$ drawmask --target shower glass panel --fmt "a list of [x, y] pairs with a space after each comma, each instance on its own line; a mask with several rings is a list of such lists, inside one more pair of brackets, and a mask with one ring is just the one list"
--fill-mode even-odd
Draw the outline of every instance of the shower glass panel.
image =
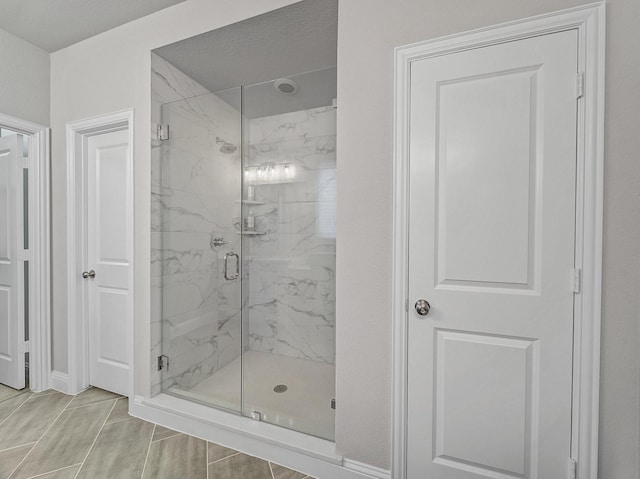
[[335, 225], [336, 111], [334, 107], [336, 70], [332, 67], [282, 79], [161, 104], [162, 140], [158, 140], [161, 189], [154, 200], [154, 216], [160, 216], [158, 257], [161, 266], [161, 313], [162, 327], [161, 386], [156, 390], [327, 439], [334, 440], [335, 354]]
[[161, 191], [159, 195], [162, 284], [162, 391], [239, 413], [241, 409], [241, 379], [239, 365], [237, 373], [230, 374], [229, 365], [239, 363], [242, 349], [241, 330], [241, 237], [239, 233], [241, 210], [241, 88], [237, 88], [216, 94], [207, 94], [163, 104], [161, 108], [164, 140], [160, 142]]
[[[329, 68], [279, 80], [243, 87], [243, 172], [244, 176], [243, 215], [246, 224], [252, 226], [243, 232], [243, 260], [244, 282], [243, 322], [248, 342], [243, 351], [243, 413], [248, 416], [317, 436], [333, 440], [335, 417], [332, 400], [335, 396], [335, 303], [336, 109], [332, 106], [335, 95], [336, 68]], [[285, 91], [300, 88], [291, 94], [281, 93], [282, 85]]]

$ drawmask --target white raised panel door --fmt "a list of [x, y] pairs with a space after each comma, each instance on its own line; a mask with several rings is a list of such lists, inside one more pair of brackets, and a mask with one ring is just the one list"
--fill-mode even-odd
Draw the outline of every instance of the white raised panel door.
[[24, 311], [24, 262], [18, 257], [23, 248], [23, 169], [21, 165], [23, 157], [22, 135], [11, 135], [0, 138], [0, 383], [19, 389], [25, 388]]
[[[577, 32], [572, 30], [415, 61], [411, 66], [409, 279], [408, 352], [408, 434], [407, 465], [408, 479], [540, 478], [558, 479], [567, 477], [571, 435], [572, 372], [574, 231], [575, 225]], [[421, 297], [432, 305], [428, 316], [419, 316], [412, 306]]]
[[129, 394], [129, 371], [131, 363], [132, 339], [129, 333], [131, 302], [130, 286], [132, 249], [130, 242], [132, 224], [131, 217], [132, 193], [129, 189], [131, 169], [131, 158], [128, 141], [128, 130], [121, 130], [88, 137], [87, 146], [87, 270], [95, 270], [95, 277], [84, 280], [88, 290], [88, 315], [87, 319], [89, 342], [89, 379], [91, 385], [125, 395]]

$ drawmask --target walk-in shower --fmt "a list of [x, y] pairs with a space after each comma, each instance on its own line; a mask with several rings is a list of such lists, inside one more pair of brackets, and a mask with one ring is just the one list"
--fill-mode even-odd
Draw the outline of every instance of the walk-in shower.
[[[334, 438], [335, 394], [335, 266], [336, 70], [334, 64], [301, 73], [284, 71], [268, 80], [216, 91], [172, 57], [172, 49], [160, 50], [152, 57], [154, 118], [158, 131], [168, 133], [153, 139], [152, 190], [152, 269], [155, 312], [152, 327], [152, 394], [165, 393], [330, 440]], [[282, 90], [278, 85], [296, 86]], [[336, 4], [322, 1], [323, 6]]]

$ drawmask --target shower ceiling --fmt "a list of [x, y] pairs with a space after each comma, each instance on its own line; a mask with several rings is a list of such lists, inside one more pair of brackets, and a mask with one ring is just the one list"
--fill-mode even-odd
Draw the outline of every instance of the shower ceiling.
[[[256, 95], [261, 104], [248, 102], [255, 111], [243, 111], [249, 118], [331, 104], [331, 100], [335, 97], [335, 70], [327, 71], [327, 67], [335, 67], [337, 60], [337, 34], [338, 0], [307, 0], [154, 50], [159, 55], [212, 92], [218, 92], [242, 85], [251, 85], [305, 72], [324, 71], [291, 77], [298, 83], [299, 91], [289, 96], [278, 93], [271, 84], [265, 86], [265, 94]], [[333, 80], [328, 82], [326, 87], [317, 88], [325, 82], [328, 75], [334, 75]], [[282, 101], [289, 102], [286, 108], [282, 107]]]

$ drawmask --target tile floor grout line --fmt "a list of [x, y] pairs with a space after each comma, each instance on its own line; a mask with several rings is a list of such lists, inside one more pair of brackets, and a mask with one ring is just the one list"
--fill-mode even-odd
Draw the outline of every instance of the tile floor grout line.
[[147, 451], [145, 458], [145, 460], [141, 474], [140, 479], [144, 478], [144, 473], [146, 469], [147, 464], [150, 452], [151, 446], [153, 442], [152, 440], [156, 430], [158, 424], [154, 424], [154, 427], [152, 433], [150, 437], [149, 443]]
[[[84, 458], [82, 461], [80, 466], [73, 479], [77, 478], [81, 470], [94, 447], [97, 440], [101, 433], [107, 423], [108, 418], [111, 414], [117, 403], [117, 398], [113, 404], [111, 408], [105, 418], [102, 425], [99, 430], [93, 441]], [[69, 410], [77, 409], [78, 408], [73, 408]], [[91, 404], [96, 404], [95, 402]], [[103, 401], [98, 401], [101, 402]]]
[[30, 396], [23, 401], [20, 405], [5, 418], [1, 421], [0, 422], [0, 426], [5, 422], [12, 416], [21, 408], [22, 408], [27, 401], [33, 397], [33, 394], [30, 395], [32, 396]]
[[42, 473], [39, 474], [35, 476], [31, 476], [27, 479], [33, 479], [45, 476], [46, 475], [56, 472], [62, 471], [76, 466], [81, 465], [81, 463], [78, 463], [60, 468], [55, 470]]
[[0, 450], [0, 453], [2, 453], [26, 446], [31, 444], [35, 445], [35, 442], [37, 441], [30, 441], [32, 442], [25, 443]]
[[209, 479], [209, 441], [207, 440], [206, 439], [205, 443], [206, 451], [205, 449], [206, 456], [205, 454], [206, 462], [206, 479]]
[[113, 424], [129, 420], [136, 419], [138, 419], [132, 416], [129, 416], [129, 417], [117, 419], [111, 421], [107, 423], [109, 424]]
[[235, 453], [230, 455], [223, 458], [221, 458], [217, 460], [210, 463], [208, 464], [215, 464], [224, 460], [228, 459], [232, 457], [234, 457], [240, 454], [242, 454], [241, 452], [237, 452]]
[[270, 461], [266, 461], [268, 462], [269, 469], [271, 474], [271, 479], [275, 479], [275, 476], [273, 472], [272, 465]]
[[[72, 410], [81, 408], [97, 404], [103, 402], [110, 401], [115, 399], [117, 403], [117, 401], [122, 398], [106, 398], [108, 399], [103, 399], [85, 404], [77, 406], [69, 407], [69, 405], [64, 409], [67, 410]], [[75, 395], [74, 398], [76, 397]]]
[[45, 430], [22, 460], [11, 472], [7, 477], [10, 479], [20, 466], [37, 446], [46, 434], [53, 426], [65, 411], [66, 405]]
[[177, 433], [170, 436], [161, 438], [154, 441], [152, 440], [151, 442], [155, 443], [170, 439], [182, 434], [185, 435], [189, 436], [190, 435], [183, 433], [175, 431]]

